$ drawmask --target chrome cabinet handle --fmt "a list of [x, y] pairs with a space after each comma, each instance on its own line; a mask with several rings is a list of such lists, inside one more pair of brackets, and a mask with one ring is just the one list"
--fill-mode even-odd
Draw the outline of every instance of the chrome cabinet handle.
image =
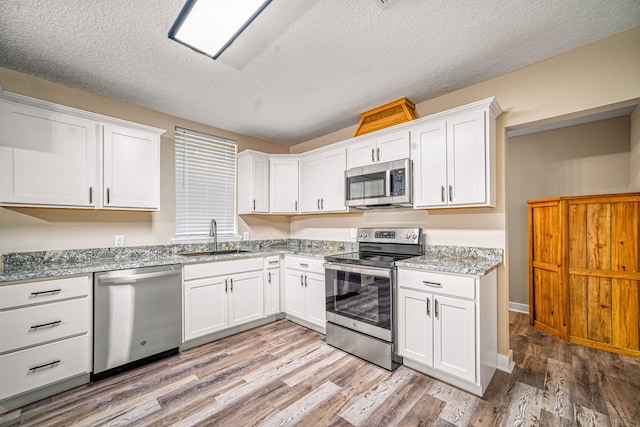
[[435, 318], [437, 319], [439, 318], [438, 307], [438, 301], [436, 298], [434, 301], [434, 308]]
[[29, 369], [28, 371], [31, 373], [35, 372], [38, 370], [48, 368], [52, 368], [58, 366], [58, 365], [61, 361], [62, 360], [57, 360], [46, 364], [35, 366]]
[[107, 188], [106, 190], [106, 194], [107, 204], [110, 204], [110, 188]]
[[304, 268], [308, 268], [309, 266], [308, 264], [304, 263], [300, 263], [300, 267]]
[[375, 153], [373, 147], [371, 151], [371, 156], [372, 162], [375, 162]]
[[427, 303], [426, 306], [426, 312], [428, 317], [430, 317], [430, 298], [427, 298], [426, 303]]
[[229, 280], [225, 279], [225, 293], [228, 293], [228, 281]]
[[37, 330], [43, 328], [53, 327], [58, 326], [63, 322], [59, 320], [57, 321], [55, 321], [47, 323], [35, 325], [30, 327], [29, 329], [32, 330]]
[[445, 187], [443, 186], [441, 186], [441, 199], [442, 203], [445, 203]]
[[253, 200], [253, 208], [254, 212], [256, 208], [256, 202], [254, 198]]
[[271, 284], [271, 272], [268, 272], [268, 283]]
[[320, 200], [318, 197], [317, 202], [317, 209], [320, 210]]
[[380, 160], [380, 149], [378, 148], [376, 148], [377, 158], [378, 163]]
[[301, 281], [300, 279], [301, 286], [304, 286], [304, 279], [302, 273], [300, 277]]
[[276, 260], [271, 261], [267, 262], [271, 265], [274, 265], [278, 263], [280, 261]]
[[92, 204], [93, 202], [93, 188], [91, 187], [89, 187], [89, 204]]
[[304, 284], [306, 288], [308, 285], [307, 281], [307, 277], [308, 276], [304, 275]]
[[427, 286], [441, 288], [442, 286], [442, 284], [440, 283], [427, 281], [423, 281], [423, 284]]
[[295, 211], [299, 210], [298, 209], [298, 202], [296, 199], [295, 204], [294, 212]]
[[233, 280], [231, 277], [230, 282], [230, 289], [232, 293], [233, 291]]
[[453, 196], [453, 190], [452, 185], [449, 185], [449, 202], [452, 202]]
[[321, 210], [325, 209], [324, 208], [324, 199], [322, 198], [320, 199], [321, 203]]
[[34, 297], [43, 296], [53, 295], [61, 292], [63, 290], [61, 289], [52, 289], [54, 290], [41, 291], [37, 292], [33, 292], [29, 295]]

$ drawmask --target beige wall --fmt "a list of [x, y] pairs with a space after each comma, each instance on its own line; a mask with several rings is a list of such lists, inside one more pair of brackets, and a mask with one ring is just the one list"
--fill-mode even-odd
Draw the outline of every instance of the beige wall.
[[630, 139], [630, 116], [625, 116], [585, 124], [509, 138], [506, 145], [506, 196], [508, 217], [509, 275], [509, 300], [513, 303], [528, 305], [528, 236], [527, 199], [557, 196], [617, 193], [629, 191]]
[[[168, 244], [175, 235], [175, 199], [174, 128], [178, 126], [237, 140], [239, 151], [249, 148], [272, 153], [288, 153], [289, 147], [241, 135], [189, 121], [81, 90], [65, 86], [0, 67], [0, 85], [4, 90], [88, 111], [168, 130], [161, 138], [161, 211], [152, 213], [144, 212], [110, 212], [104, 211], [28, 208], [0, 208], [0, 253], [54, 249], [84, 248], [113, 246], [115, 234], [124, 234], [126, 246], [158, 244]], [[257, 223], [255, 236], [289, 237], [289, 220], [273, 219]], [[240, 231], [251, 231], [252, 223], [239, 220]]]
[[630, 132], [630, 191], [640, 192], [640, 108], [637, 107], [631, 115]]
[[[420, 117], [490, 97], [495, 96], [504, 112], [497, 120], [497, 207], [493, 209], [435, 211], [407, 214], [391, 212], [392, 217], [401, 221], [423, 223], [428, 236], [437, 237], [437, 242], [460, 245], [486, 242], [492, 246], [505, 248], [505, 264], [498, 270], [499, 350], [503, 355], [508, 352], [509, 250], [506, 236], [507, 230], [505, 202], [505, 148], [506, 130], [553, 122], [636, 104], [640, 99], [640, 26], [535, 64], [416, 105], [416, 113]], [[308, 235], [344, 236], [347, 223], [341, 216], [312, 218], [294, 217], [291, 221], [291, 234], [293, 238]], [[354, 120], [354, 126], [292, 147], [291, 152], [301, 152], [337, 141], [351, 134], [356, 126]], [[361, 218], [362, 224], [375, 224], [385, 213], [364, 213]], [[349, 225], [359, 223], [350, 219]]]

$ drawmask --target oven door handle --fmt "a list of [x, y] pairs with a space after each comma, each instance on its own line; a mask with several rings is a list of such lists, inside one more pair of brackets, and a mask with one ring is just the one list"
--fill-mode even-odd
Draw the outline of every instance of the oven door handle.
[[386, 268], [366, 267], [355, 266], [336, 263], [328, 262], [323, 263], [325, 269], [330, 270], [349, 272], [368, 275], [373, 275], [371, 276], [390, 278], [391, 276], [391, 270]]

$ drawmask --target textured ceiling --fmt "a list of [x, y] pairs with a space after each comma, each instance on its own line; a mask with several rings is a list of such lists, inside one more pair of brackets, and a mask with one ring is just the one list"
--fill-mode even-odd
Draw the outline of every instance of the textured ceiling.
[[198, 54], [166, 37], [183, 4], [183, 0], [1, 0], [0, 5], [0, 66], [79, 88], [227, 130], [290, 145], [356, 124], [361, 112], [405, 96], [416, 103], [504, 73], [640, 24], [640, 0], [484, 0], [480, 1], [444, 0], [392, 0], [383, 5], [379, 0], [275, 0], [216, 62]]

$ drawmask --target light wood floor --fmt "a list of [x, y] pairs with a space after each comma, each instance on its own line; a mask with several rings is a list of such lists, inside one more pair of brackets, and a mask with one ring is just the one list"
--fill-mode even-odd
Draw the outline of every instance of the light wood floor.
[[78, 388], [0, 416], [0, 427], [19, 425], [55, 426], [133, 425], [138, 426], [183, 425], [244, 426], [262, 425], [339, 426], [517, 426], [629, 426], [640, 425], [640, 360], [565, 343], [532, 328], [525, 314], [510, 313], [511, 341], [516, 367], [511, 375], [498, 371], [482, 399], [404, 367], [391, 373], [326, 345], [319, 334], [284, 320], [211, 343], [129, 372]]

